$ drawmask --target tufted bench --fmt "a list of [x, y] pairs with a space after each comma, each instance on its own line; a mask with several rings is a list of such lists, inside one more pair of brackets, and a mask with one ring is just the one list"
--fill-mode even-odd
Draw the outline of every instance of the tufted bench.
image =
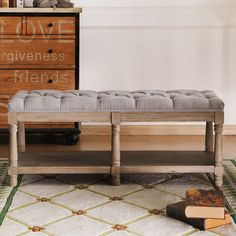
[[[185, 173], [200, 172], [215, 173], [215, 185], [219, 187], [222, 185], [223, 170], [222, 159], [222, 131], [224, 119], [224, 102], [212, 91], [176, 90], [163, 91], [161, 90], [140, 90], [131, 92], [127, 91], [103, 91], [99, 92], [78, 90], [61, 92], [53, 90], [40, 90], [36, 91], [20, 91], [13, 97], [9, 104], [10, 146], [10, 163], [9, 172], [11, 185], [16, 185], [17, 174], [40, 173], [111, 173], [113, 177], [113, 185], [120, 185], [120, 173]], [[43, 167], [20, 162], [18, 159], [18, 145], [20, 153], [25, 151], [25, 138], [24, 123], [27, 122], [110, 122], [112, 126], [112, 139], [111, 162], [106, 165], [101, 165], [79, 166], [75, 164], [71, 166], [65, 166], [61, 161], [60, 166], [47, 166], [45, 162]], [[158, 122], [156, 121], [173, 122], [206, 122], [205, 152], [160, 152], [152, 153], [154, 156], [153, 160], [158, 159], [162, 162], [159, 164], [153, 164], [148, 162], [141, 164], [129, 163], [125, 164], [127, 154], [120, 151], [120, 124], [123, 122]], [[213, 122], [215, 126], [215, 142], [213, 146]], [[184, 161], [180, 162], [176, 161], [180, 156], [184, 156]], [[143, 153], [142, 158], [145, 159], [151, 152]], [[134, 154], [138, 159], [142, 152]], [[121, 164], [121, 158], [124, 158], [124, 164]], [[17, 128], [19, 132], [17, 141]], [[174, 161], [178, 162], [178, 164], [173, 164]]]

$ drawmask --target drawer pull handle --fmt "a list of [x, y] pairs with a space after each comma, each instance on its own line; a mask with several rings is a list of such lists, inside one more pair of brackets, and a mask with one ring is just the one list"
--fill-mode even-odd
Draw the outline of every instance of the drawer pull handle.
[[48, 81], [49, 84], [52, 84], [53, 82], [52, 78], [51, 80], [50, 78]]
[[53, 27], [55, 25], [53, 23], [49, 23], [48, 26], [49, 27]]
[[53, 53], [53, 51], [54, 50], [50, 49], [49, 48], [48, 53]]

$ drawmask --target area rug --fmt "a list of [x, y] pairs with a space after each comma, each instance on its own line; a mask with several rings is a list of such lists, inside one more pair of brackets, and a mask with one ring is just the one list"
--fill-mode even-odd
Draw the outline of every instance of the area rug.
[[226, 198], [227, 206], [230, 211], [231, 211], [231, 215], [235, 223], [236, 223], [236, 161], [234, 160], [228, 160], [224, 161], [224, 182], [223, 189], [222, 189]]
[[13, 191], [13, 188], [9, 187], [8, 185], [9, 181], [9, 177], [7, 174], [8, 161], [0, 161], [0, 225], [1, 225], [8, 210], [10, 206], [12, 200], [16, 191]]
[[[167, 217], [166, 218], [165, 209], [166, 205], [184, 199], [186, 189], [195, 188], [212, 189], [213, 186], [207, 175], [198, 174], [183, 174], [173, 175], [169, 174], [143, 175], [122, 175], [122, 185], [118, 187], [111, 186], [109, 177], [105, 175], [26, 175], [19, 179], [17, 187], [13, 188], [7, 187], [8, 177], [6, 173], [7, 163], [1, 163], [1, 206], [1, 212], [0, 217], [3, 221], [0, 230], [0, 235], [6, 236], [17, 235], [37, 235], [74, 236], [119, 235], [124, 236], [129, 235], [159, 236], [166, 235], [170, 236], [179, 235], [183, 236], [216, 235], [236, 235], [236, 229], [233, 220], [231, 225], [217, 228], [206, 232], [199, 231], [191, 226]], [[224, 184], [223, 188], [232, 217], [235, 219], [236, 204], [236, 166], [234, 161], [229, 160], [224, 162], [225, 169]]]

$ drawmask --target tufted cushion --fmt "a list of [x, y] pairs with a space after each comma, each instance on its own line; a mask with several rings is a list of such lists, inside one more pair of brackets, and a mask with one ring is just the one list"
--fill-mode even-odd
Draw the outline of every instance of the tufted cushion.
[[22, 91], [18, 92], [11, 100], [9, 104], [9, 110], [12, 111], [25, 112], [29, 111], [36, 112], [55, 112], [62, 111], [66, 112], [73, 111], [93, 111], [97, 110], [97, 93], [93, 91], [78, 91], [80, 90], [68, 91], [62, 92], [54, 90], [38, 90], [33, 92]]
[[79, 110], [87, 111], [96, 110], [97, 108], [97, 93], [93, 91], [82, 91], [76, 90], [74, 91], [70, 91], [63, 93], [63, 95], [61, 97], [61, 110], [64, 111], [81, 111]]
[[125, 91], [105, 91], [101, 92], [98, 92], [98, 109], [106, 111], [113, 111], [117, 110], [128, 111], [135, 110], [135, 101], [134, 97], [131, 92]]
[[169, 94], [167, 92], [159, 90], [139, 90], [141, 91], [137, 91], [133, 92], [136, 102], [136, 109], [142, 111], [162, 111], [173, 110], [173, 104]]
[[55, 90], [38, 90], [33, 92], [23, 91], [18, 92], [11, 100], [9, 104], [9, 111], [14, 112], [55, 112], [62, 111], [60, 112], [93, 111], [146, 111], [173, 112], [177, 111], [188, 112], [199, 112], [222, 111], [224, 108], [224, 102], [212, 91], [178, 90], [171, 90], [167, 91], [159, 90], [140, 90], [131, 92], [125, 91], [101, 91], [101, 92], [77, 90], [60, 92]]

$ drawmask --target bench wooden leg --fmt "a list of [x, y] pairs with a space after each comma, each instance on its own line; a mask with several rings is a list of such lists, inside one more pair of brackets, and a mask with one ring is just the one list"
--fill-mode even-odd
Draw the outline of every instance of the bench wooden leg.
[[111, 114], [112, 132], [112, 145], [111, 143], [112, 149], [112, 167], [111, 167], [112, 183], [113, 185], [118, 186], [120, 185], [120, 113], [117, 113], [115, 112]]
[[205, 151], [208, 152], [213, 152], [214, 148], [213, 143], [213, 122], [206, 122], [206, 126], [205, 141]]
[[23, 122], [19, 122], [18, 125], [18, 130], [19, 128], [18, 133], [18, 139], [19, 145], [18, 143], [19, 152], [25, 152], [25, 126]]
[[10, 186], [12, 186], [12, 187], [17, 185], [17, 178], [18, 176], [16, 172], [15, 171], [15, 167], [19, 166], [18, 165], [18, 158], [17, 141], [17, 125], [15, 124], [10, 124], [10, 169], [9, 173], [10, 177]]
[[222, 186], [223, 182], [223, 171], [224, 173], [223, 166], [223, 154], [222, 145], [223, 147], [222, 138], [223, 124], [215, 124], [215, 146], [214, 150], [215, 158], [215, 185], [220, 188]]
[[116, 186], [119, 186], [120, 184], [120, 125], [112, 125], [112, 184]]

